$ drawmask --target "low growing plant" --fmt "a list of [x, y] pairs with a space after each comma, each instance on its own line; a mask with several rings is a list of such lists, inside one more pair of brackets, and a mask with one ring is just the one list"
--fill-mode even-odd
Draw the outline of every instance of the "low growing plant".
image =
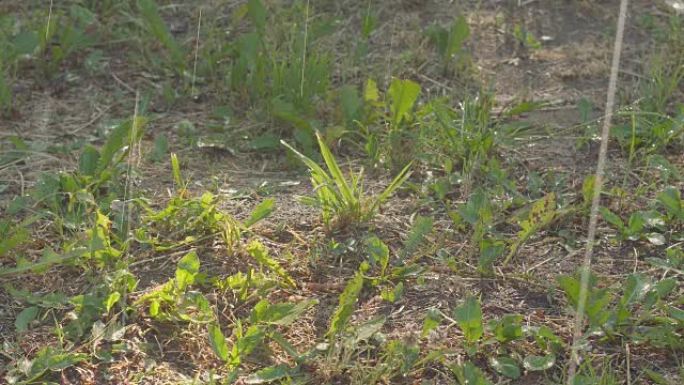
[[382, 203], [386, 201], [396, 189], [400, 187], [410, 175], [409, 171], [410, 165], [406, 165], [380, 194], [372, 196], [365, 195], [363, 184], [363, 169], [357, 174], [351, 174], [348, 178], [344, 175], [332, 153], [319, 133], [316, 133], [321, 154], [327, 167], [327, 171], [320, 166], [313, 160], [296, 150], [285, 141], [280, 142], [291, 151], [310, 169], [311, 179], [316, 196], [304, 198], [303, 202], [321, 209], [324, 224], [330, 229], [335, 228], [342, 228], [363, 223], [372, 219]]

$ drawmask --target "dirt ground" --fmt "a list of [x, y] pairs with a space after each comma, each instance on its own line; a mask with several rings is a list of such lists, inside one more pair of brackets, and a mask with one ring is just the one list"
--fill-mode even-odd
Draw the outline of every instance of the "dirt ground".
[[[596, 147], [576, 148], [577, 127], [584, 121], [577, 104], [585, 98], [593, 105], [589, 118], [597, 119], [603, 111], [618, 4], [617, 0], [564, 0], [522, 1], [526, 6], [510, 8], [505, 1], [398, 0], [379, 2], [378, 27], [371, 38], [369, 66], [383, 89], [390, 76], [413, 79], [421, 84], [426, 95], [445, 95], [456, 99], [477, 90], [479, 84], [494, 91], [498, 109], [520, 100], [542, 101], [545, 105], [522, 119], [544, 133], [500, 154], [501, 158], [519, 165], [522, 179], [525, 169], [565, 175], [566, 190], [581, 191], [582, 180], [595, 169]], [[299, 202], [298, 197], [311, 192], [308, 176], [286, 164], [281, 154], [189, 148], [174, 127], [186, 120], [194, 124], [201, 136], [209, 131], [216, 106], [210, 94], [198, 101], [187, 100], [165, 110], [159, 101], [152, 99], [148, 109], [154, 113], [142, 145], [143, 153], [152, 146], [153, 135], [168, 134], [171, 152], [177, 153], [191, 191], [198, 193], [210, 189], [225, 197], [222, 208], [242, 219], [265, 197], [275, 197], [277, 212], [254, 230], [300, 285], [298, 291], [277, 290], [273, 300], [315, 298], [321, 303], [287, 334], [295, 347], [303, 349], [321, 338], [345, 282], [353, 275], [360, 261], [352, 241], [357, 234], [326, 234], [314, 209]], [[511, 313], [524, 314], [526, 323], [550, 325], [566, 342], [571, 339], [571, 320], [554, 287], [554, 276], [574, 273], [583, 255], [581, 247], [543, 234], [524, 246], [500, 278], [485, 278], [472, 273], [467, 259], [455, 267], [439, 261], [439, 255], [455, 257], [468, 254], [468, 238], [455, 229], [445, 209], [425, 208], [413, 194], [403, 192], [389, 201], [371, 227], [394, 251], [399, 249], [417, 214], [430, 214], [436, 227], [429, 239], [431, 250], [426, 252], [424, 281], [409, 288], [400, 304], [388, 304], [375, 295], [361, 298], [354, 322], [384, 314], [388, 320], [383, 329], [388, 338], [412, 338], [420, 334], [422, 315], [432, 306], [449, 313], [467, 294], [481, 294], [484, 314], [491, 317]], [[11, 119], [0, 121], [0, 141], [14, 135], [50, 146], [70, 146], [89, 141], [112, 120], [132, 114], [136, 90], [153, 86], [155, 80], [130, 70], [123, 57], [112, 56], [107, 77], [71, 70], [48, 84], [24, 78], [13, 87], [18, 104]], [[95, 367], [84, 366], [67, 373], [62, 383], [127, 383], [135, 371], [155, 376], [139, 383], [169, 383], [192, 378], [204, 370], [221, 366], [201, 337], [203, 330], [172, 329], [138, 318], [126, 332], [130, 348], [123, 359]], [[433, 22], [447, 22], [460, 13], [466, 13], [472, 36], [467, 48], [472, 58], [472, 76], [445, 76], [421, 30]], [[620, 77], [621, 98], [629, 98], [644, 74], [645, 58], [654, 49], [652, 40], [639, 24], [641, 15], [668, 13], [664, 2], [632, 0]], [[42, 171], [57, 172], [74, 168], [77, 161], [66, 149], [62, 154], [38, 152], [22, 164], [1, 171], [0, 178], [8, 187], [0, 193], [0, 213], [12, 197], [23, 193], [33, 185]], [[143, 156], [133, 189], [161, 207], [169, 199], [173, 184], [169, 162], [151, 163]], [[52, 274], [12, 279], [6, 282], [32, 291], [78, 293], [93, 283], [78, 273], [61, 267]], [[617, 277], [647, 268], [641, 256], [628, 249], [619, 249], [603, 239], [597, 253], [594, 268], [599, 275]], [[131, 272], [142, 278], [136, 294], [161, 284], [171, 277], [181, 254], [159, 257], [143, 250]], [[228, 255], [220, 248], [205, 244], [199, 248], [203, 268], [221, 276], [236, 272], [240, 265], [239, 256]], [[14, 320], [21, 307], [0, 288], [0, 335], [3, 340], [13, 340]], [[504, 13], [525, 25], [542, 42], [539, 49], [526, 49], [510, 38], [512, 23], [501, 23]], [[338, 16], [349, 28], [353, 28], [359, 0], [320, 3], [320, 9]], [[633, 352], [631, 367], [636, 373], [642, 365], [655, 363], [666, 370], [676, 368], [656, 352], [637, 350]], [[21, 340], [21, 347], [28, 356], [53, 338], [48, 326]], [[316, 246], [334, 239], [348, 249], [337, 257], [322, 256]], [[427, 379], [406, 378], [401, 383], [441, 384], [450, 382], [436, 369]], [[458, 352], [454, 329], [440, 328], [431, 339], [452, 342]], [[531, 374], [514, 383], [522, 384], [553, 383], [553, 379]], [[379, 173], [367, 182], [370, 190], [384, 186], [389, 178]], [[582, 238], [586, 223], [560, 223]], [[35, 239], [29, 247], [35, 253], [51, 239]], [[345, 383], [318, 372], [320, 383]], [[250, 130], [255, 123], [237, 122], [235, 130]], [[217, 297], [215, 304], [219, 309], [230, 307], [229, 301]], [[346, 72], [353, 80], [355, 71], [337, 67], [336, 72]], [[230, 314], [246, 314], [248, 309], [230, 309]], [[344, 27], [337, 39], [343, 42]], [[617, 170], [619, 161], [608, 166]]]

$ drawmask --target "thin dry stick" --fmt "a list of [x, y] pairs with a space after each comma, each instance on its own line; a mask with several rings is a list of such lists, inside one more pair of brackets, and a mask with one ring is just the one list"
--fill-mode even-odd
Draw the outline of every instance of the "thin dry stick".
[[195, 89], [196, 71], [197, 67], [198, 55], [200, 40], [200, 35], [202, 15], [202, 9], [200, 6], [198, 20], [196, 40], [195, 53], [193, 68], [192, 82], [191, 89], [191, 96], [195, 97]]
[[625, 23], [628, 4], [628, 0], [621, 0], [617, 30], [615, 39], [613, 56], [603, 125], [599, 155], [595, 177], [595, 182], [591, 208], [586, 250], [583, 261], [581, 273], [581, 283], [573, 335], [573, 341], [571, 349], [571, 357], [568, 369], [568, 385], [573, 384], [579, 361], [578, 353], [583, 327], [585, 310], [587, 298], [591, 264], [596, 233], [601, 191], [604, 177], [610, 128], [612, 119], [620, 61], [620, 57], [622, 49]]
[[[122, 228], [127, 233], [123, 234], [124, 240], [128, 235], [128, 227], [131, 221], [130, 214], [131, 216], [130, 210], [128, 210], [128, 199], [133, 159], [133, 149], [135, 145], [135, 141], [138, 136], [138, 132], [139, 96], [139, 91], [136, 91], [136, 94], [134, 110], [129, 137], [129, 156], [127, 160], [126, 181], [125, 179], [123, 198], [123, 205], [121, 215], [121, 219], [120, 223]], [[126, 325], [126, 312], [125, 310], [121, 312], [122, 324]], [[126, 288], [124, 286], [124, 292], [122, 295], [122, 299], [125, 303], [127, 296]], [[126, 252], [128, 248], [123, 251]]]
[[387, 56], [387, 70], [386, 81], [386, 85], [388, 88], [391, 82], [392, 70], [392, 56], [394, 41], [394, 36], [396, 16], [394, 16], [392, 20], [390, 36], [390, 42], [389, 53]]
[[632, 384], [631, 377], [631, 357], [630, 346], [628, 343], [625, 345], [626, 351], [626, 367], [627, 381], [627, 385], [631, 385]]
[[45, 33], [46, 44], [48, 44], [47, 39], [48, 41], [49, 35], [50, 25], [52, 13], [53, 5], [53, 0], [50, 0], [48, 17], [46, 27], [46, 35]]
[[302, 59], [302, 63], [300, 85], [300, 97], [304, 97], [305, 70], [306, 62], [306, 58], [308, 39], [308, 25], [310, 5], [310, 0], [307, 0], [305, 13], [304, 32], [303, 50]]

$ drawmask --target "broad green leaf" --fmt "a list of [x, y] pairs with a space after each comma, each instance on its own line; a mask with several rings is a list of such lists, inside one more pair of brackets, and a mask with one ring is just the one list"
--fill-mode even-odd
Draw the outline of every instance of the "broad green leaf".
[[160, 134], [155, 137], [154, 141], [154, 145], [151, 153], [150, 154], [150, 159], [154, 162], [160, 162], [165, 159], [169, 149], [168, 139], [165, 134]]
[[520, 369], [516, 361], [510, 357], [502, 356], [497, 357], [493, 357], [489, 359], [489, 363], [492, 368], [500, 374], [508, 378], [514, 379], [518, 379], [521, 374]]
[[291, 369], [286, 365], [278, 365], [264, 368], [252, 374], [245, 379], [245, 384], [261, 384], [270, 383], [282, 379], [289, 377], [291, 374]]
[[390, 108], [392, 116], [392, 126], [396, 129], [405, 120], [410, 120], [411, 115], [410, 114], [417, 100], [420, 90], [420, 86], [416, 83], [410, 80], [404, 80], [394, 79], [391, 84], [388, 93], [391, 102], [390, 104]]
[[624, 292], [620, 302], [624, 305], [628, 305], [641, 300], [653, 287], [651, 280], [647, 277], [639, 273], [635, 274], [631, 274], [626, 280], [624, 286]]
[[265, 218], [272, 213], [275, 209], [275, 199], [269, 198], [263, 201], [253, 210], [248, 219], [244, 222], [244, 226], [248, 228]]
[[190, 285], [194, 283], [196, 275], [199, 271], [200, 261], [195, 251], [191, 251], [182, 258], [178, 263], [175, 275], [176, 288], [182, 292]]
[[93, 146], [88, 145], [84, 147], [84, 148], [80, 156], [79, 161], [79, 171], [84, 175], [91, 176], [95, 176], [98, 166], [100, 155], [99, 151]]
[[310, 308], [319, 302], [315, 299], [304, 301], [297, 303], [281, 303], [271, 304], [265, 299], [259, 302], [254, 308], [252, 314], [253, 322], [284, 326], [290, 325], [298, 318]]
[[110, 132], [105, 144], [101, 150], [99, 159], [96, 170], [97, 175], [112, 165], [116, 153], [127, 145], [127, 140], [129, 136], [132, 125], [132, 120], [129, 119], [119, 124]]
[[441, 321], [441, 316], [438, 310], [434, 308], [430, 308], [427, 312], [424, 320], [421, 335], [423, 338], [429, 335], [430, 332], [438, 327]]
[[453, 310], [454, 316], [465, 337], [467, 342], [474, 342], [478, 340], [482, 337], [484, 329], [483, 327], [482, 312], [480, 304], [477, 298], [470, 296], [468, 296], [462, 305]]
[[402, 296], [404, 291], [404, 287], [403, 282], [399, 282], [394, 288], [388, 288], [384, 289], [381, 293], [381, 298], [391, 303], [394, 303], [399, 300]]
[[554, 366], [555, 362], [555, 355], [549, 354], [545, 356], [541, 356], [531, 355], [524, 358], [523, 364], [524, 368], [529, 371], [543, 371], [549, 369]]
[[668, 215], [678, 219], [684, 221], [684, 209], [682, 205], [681, 194], [679, 190], [673, 187], [668, 187], [662, 192], [658, 194], [657, 198], [660, 203], [666, 208]]
[[30, 323], [35, 320], [39, 312], [39, 307], [34, 306], [23, 309], [16, 317], [15, 324], [16, 330], [20, 333], [27, 330]]
[[603, 218], [609, 223], [616, 227], [619, 231], [624, 231], [625, 227], [625, 226], [621, 218], [605, 207], [600, 207], [600, 212]]
[[60, 371], [72, 366], [80, 362], [86, 361], [89, 357], [89, 355], [82, 353], [71, 353], [63, 351], [50, 347], [45, 347], [39, 351], [35, 358], [30, 363], [27, 373], [26, 383], [31, 383], [35, 382], [43, 376], [48, 371]]
[[260, 32], [261, 32], [265, 29], [267, 13], [266, 9], [261, 1], [262, 0], [249, 0], [247, 3], [248, 10], [248, 14], [251, 20]]
[[489, 325], [493, 325], [492, 331], [496, 339], [501, 343], [505, 343], [520, 339], [523, 335], [522, 324], [523, 317], [520, 315], [515, 315], [507, 314], [497, 321]]
[[114, 305], [118, 302], [121, 297], [121, 294], [117, 291], [110, 293], [105, 302], [105, 307], [107, 312], [109, 312]]
[[359, 95], [357, 89], [354, 87], [349, 85], [345, 85], [339, 91], [341, 107], [345, 125], [347, 129], [353, 128], [354, 122], [360, 120], [363, 106], [363, 101]]
[[208, 336], [210, 344], [212, 349], [219, 358], [223, 361], [228, 361], [229, 355], [229, 349], [225, 338], [218, 325], [212, 324], [208, 328]]
[[505, 250], [505, 243], [501, 241], [497, 240], [487, 239], [482, 239], [480, 243], [480, 255], [478, 259], [478, 270], [486, 274], [487, 273], [491, 273], [493, 269], [493, 265], [496, 260], [502, 256]]
[[374, 265], [377, 264], [381, 267], [381, 275], [384, 275], [389, 262], [389, 249], [387, 245], [381, 240], [377, 236], [373, 236], [368, 238], [365, 243], [367, 251], [369, 255], [369, 259], [370, 263]]
[[492, 384], [482, 371], [481, 369], [480, 369], [469, 361], [468, 361], [461, 365], [453, 365], [449, 368], [456, 377], [459, 385], [490, 385]]
[[29, 55], [33, 54], [38, 47], [40, 43], [40, 41], [35, 31], [23, 31], [15, 36], [12, 42], [13, 47], [17, 54], [22, 55]]

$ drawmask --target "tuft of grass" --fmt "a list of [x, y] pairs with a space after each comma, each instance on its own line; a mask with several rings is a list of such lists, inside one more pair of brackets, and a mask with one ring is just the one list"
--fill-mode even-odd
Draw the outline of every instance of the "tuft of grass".
[[327, 171], [320, 166], [313, 160], [295, 149], [286, 142], [281, 140], [282, 144], [298, 157], [310, 170], [312, 183], [316, 194], [315, 197], [304, 198], [303, 202], [321, 208], [323, 222], [329, 229], [336, 228], [342, 228], [363, 223], [372, 219], [382, 203], [386, 201], [407, 179], [410, 175], [409, 169], [411, 164], [406, 165], [395, 177], [387, 187], [378, 195], [369, 196], [364, 192], [363, 183], [363, 169], [357, 174], [350, 173], [347, 178], [339, 166], [337, 161], [319, 133], [317, 131], [316, 135], [321, 154], [326, 165]]

